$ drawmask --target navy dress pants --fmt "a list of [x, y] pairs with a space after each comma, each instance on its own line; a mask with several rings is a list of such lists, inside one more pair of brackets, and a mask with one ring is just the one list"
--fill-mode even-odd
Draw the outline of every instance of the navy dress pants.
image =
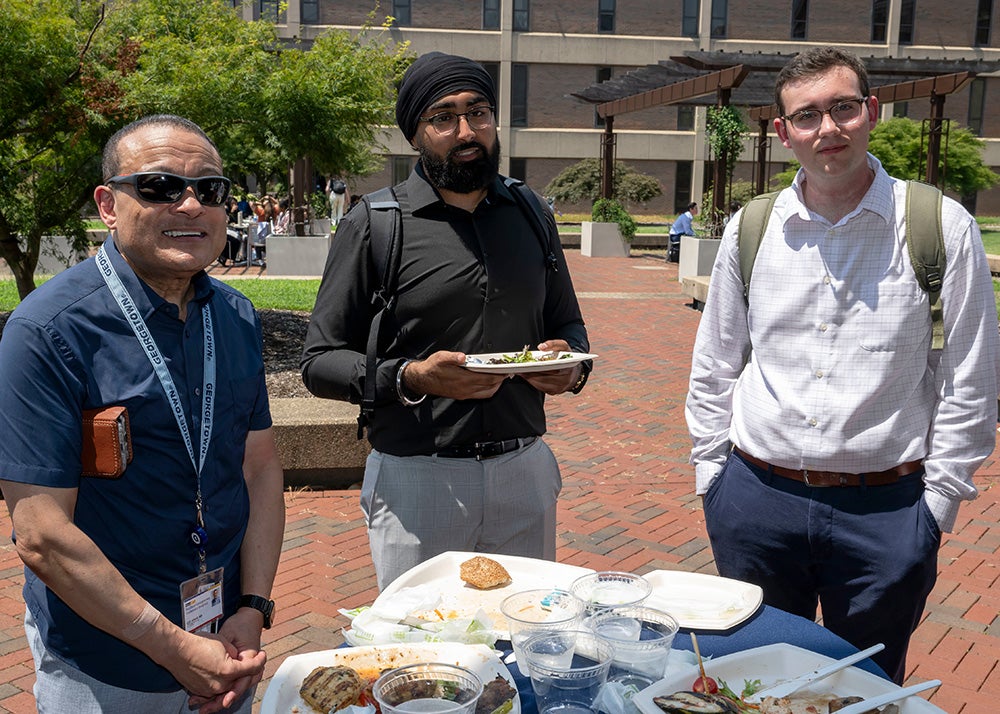
[[819, 603], [824, 626], [860, 649], [882, 642], [886, 649], [871, 658], [899, 684], [905, 678], [905, 658], [910, 636], [919, 623], [928, 596], [936, 580], [941, 531], [923, 499], [923, 470], [884, 486], [812, 487], [749, 464], [734, 452], [705, 495], [704, 506], [707, 528], [719, 575], [761, 585], [765, 604], [814, 620]]

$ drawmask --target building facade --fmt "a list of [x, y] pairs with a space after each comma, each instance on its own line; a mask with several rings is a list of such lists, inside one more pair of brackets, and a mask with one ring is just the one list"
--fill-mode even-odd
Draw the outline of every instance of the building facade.
[[[1000, 61], [1000, 43], [993, 0], [848, 0], [835, 3], [812, 0], [383, 0], [378, 6], [362, 0], [253, 0], [244, 7], [244, 17], [276, 20], [281, 38], [309, 41], [330, 27], [355, 30], [371, 18], [393, 17], [392, 38], [408, 42], [416, 54], [436, 50], [470, 57], [483, 63], [497, 80], [502, 172], [525, 180], [539, 191], [561, 170], [584, 158], [599, 157], [603, 128], [593, 106], [570, 95], [590, 85], [689, 52], [794, 53], [819, 44], [837, 44], [866, 57]], [[668, 105], [617, 116], [614, 123], [617, 159], [659, 179], [664, 194], [635, 212], [670, 215], [689, 200], [700, 200], [706, 179], [705, 107]], [[986, 141], [985, 162], [997, 171], [1000, 164], [1000, 79], [980, 75], [962, 90], [946, 97], [944, 117], [971, 129]], [[356, 194], [403, 179], [417, 156], [395, 127], [387, 127], [385, 166], [382, 173], [356, 180], [352, 188]], [[1000, 215], [1000, 187], [962, 198], [982, 215]], [[920, 121], [930, 115], [928, 99], [882, 106], [883, 118], [901, 114]], [[768, 175], [781, 170], [791, 157], [772, 134]], [[750, 179], [753, 151], [748, 140], [737, 176]]]

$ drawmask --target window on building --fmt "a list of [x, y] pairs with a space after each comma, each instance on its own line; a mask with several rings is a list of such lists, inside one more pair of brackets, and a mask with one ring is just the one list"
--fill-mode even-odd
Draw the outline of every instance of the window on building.
[[682, 212], [691, 200], [691, 184], [693, 172], [693, 161], [678, 161], [676, 164], [675, 181], [674, 200], [674, 209], [676, 213]]
[[710, 38], [727, 38], [728, 9], [728, 4], [727, 0], [712, 0], [711, 11], [711, 25]]
[[391, 170], [392, 174], [391, 185], [395, 186], [408, 178], [412, 170], [413, 162], [413, 158], [405, 156], [394, 156], [392, 160]]
[[990, 42], [991, 27], [992, 21], [993, 0], [979, 0], [977, 12], [975, 34], [975, 44], [981, 46], [988, 46]]
[[985, 101], [985, 80], [981, 78], [976, 78], [971, 82], [969, 94], [968, 128], [978, 136], [983, 136], [983, 125]]
[[500, 0], [483, 0], [482, 30], [500, 30]]
[[528, 64], [511, 64], [511, 110], [510, 123], [512, 127], [520, 127], [527, 126], [528, 121], [527, 112], [528, 86]]
[[613, 33], [615, 29], [616, 0], [598, 0], [598, 33]]
[[695, 127], [695, 107], [685, 105], [677, 107], [677, 129], [680, 131], [693, 131]]
[[501, 116], [499, 102], [499, 94], [500, 80], [499, 76], [500, 70], [500, 66], [499, 62], [481, 62], [481, 64], [490, 76], [493, 82], [494, 87], [497, 88], [497, 105], [495, 108], [495, 115], [499, 124], [499, 117]]
[[[599, 83], [610, 80], [612, 76], [612, 67], [598, 67], [596, 71], [596, 82]], [[594, 115], [594, 126], [597, 128], [603, 128], [605, 125], [605, 119], [599, 115], [595, 106]]]
[[681, 33], [685, 36], [698, 36], [699, 30], [700, 0], [683, 0], [682, 11], [682, 22]]
[[514, 0], [513, 13], [513, 30], [521, 32], [530, 32], [530, 4], [529, 0]]
[[872, 8], [871, 42], [885, 42], [887, 38], [888, 10], [888, 0], [873, 0]]
[[398, 26], [408, 26], [412, 23], [411, 16], [411, 0], [393, 0], [392, 5], [392, 15], [395, 19], [394, 24]]
[[904, 118], [908, 116], [908, 102], [903, 101], [901, 102], [895, 102], [893, 105], [893, 117], [902, 117]]
[[898, 42], [901, 44], [912, 44], [913, 40], [915, 15], [915, 0], [902, 0], [901, 4], [900, 23]]
[[523, 158], [517, 158], [511, 157], [509, 160], [509, 177], [526, 182], [526, 160]]
[[278, 0], [259, 0], [259, 11], [260, 21], [278, 22], [279, 18], [280, 4]]
[[319, 11], [318, 0], [302, 0], [300, 9], [301, 17], [301, 22], [309, 24], [314, 24], [319, 22]]
[[803, 40], [807, 38], [808, 0], [792, 0], [791, 25], [791, 29], [790, 38]]

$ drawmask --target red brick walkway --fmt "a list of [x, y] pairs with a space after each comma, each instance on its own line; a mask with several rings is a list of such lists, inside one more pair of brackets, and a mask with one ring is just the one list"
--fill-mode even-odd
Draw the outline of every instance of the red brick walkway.
[[[621, 569], [639, 572], [671, 568], [714, 573], [714, 567], [687, 457], [689, 446], [683, 415], [690, 354], [699, 316], [680, 293], [675, 266], [650, 257], [586, 259], [573, 250], [568, 257], [590, 331], [593, 351], [600, 355], [593, 379], [581, 395], [549, 399], [549, 442], [562, 465], [564, 484], [559, 515], [559, 560], [599, 569]], [[940, 556], [940, 578], [910, 651], [910, 675], [921, 679], [940, 678], [944, 683], [931, 700], [951, 714], [986, 714], [1000, 710], [1000, 582], [1000, 468], [992, 457], [979, 472], [980, 499], [962, 507], [957, 533], [946, 537]], [[286, 655], [330, 648], [342, 643], [340, 629], [348, 623], [336, 610], [372, 602], [377, 592], [356, 491], [287, 492], [287, 528], [275, 595], [278, 602], [277, 623], [265, 636], [269, 677]], [[34, 712], [31, 664], [22, 633], [21, 568], [11, 546], [0, 547], [0, 706], [11, 712]], [[2, 508], [0, 532], [9, 532], [9, 520]]]

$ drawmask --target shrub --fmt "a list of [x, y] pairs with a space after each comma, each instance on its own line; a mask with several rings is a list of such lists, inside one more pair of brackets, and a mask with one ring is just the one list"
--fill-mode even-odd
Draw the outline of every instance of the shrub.
[[594, 203], [592, 211], [592, 219], [596, 222], [612, 222], [617, 223], [622, 237], [625, 241], [630, 243], [636, 234], [637, 226], [636, 222], [617, 200], [600, 198]]

